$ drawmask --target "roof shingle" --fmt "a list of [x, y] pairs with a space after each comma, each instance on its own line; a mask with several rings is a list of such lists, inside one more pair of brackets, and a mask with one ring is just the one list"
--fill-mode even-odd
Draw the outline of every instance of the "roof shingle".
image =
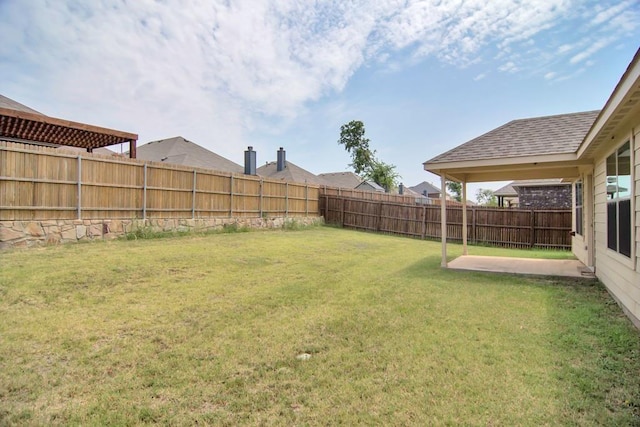
[[475, 138], [426, 162], [430, 164], [513, 157], [575, 153], [598, 115], [599, 111], [591, 111], [524, 119], [514, 120], [485, 134]]

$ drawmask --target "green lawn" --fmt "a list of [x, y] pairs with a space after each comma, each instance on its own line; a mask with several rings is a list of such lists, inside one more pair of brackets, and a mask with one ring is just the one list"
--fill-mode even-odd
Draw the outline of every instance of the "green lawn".
[[[177, 425], [325, 425], [329, 424], [450, 425], [640, 425], [640, 336], [600, 284], [441, 270], [439, 243], [320, 227], [299, 231], [257, 232], [71, 245], [0, 253], [0, 425], [115, 425], [155, 423]], [[471, 254], [519, 255], [523, 252], [472, 247]], [[450, 245], [451, 256], [460, 253], [460, 246]], [[306, 352], [308, 360], [296, 358]]]

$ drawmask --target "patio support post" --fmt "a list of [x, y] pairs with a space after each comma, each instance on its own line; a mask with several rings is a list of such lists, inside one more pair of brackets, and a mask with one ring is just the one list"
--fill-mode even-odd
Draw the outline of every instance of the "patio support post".
[[441, 180], [441, 234], [442, 254], [441, 267], [447, 268], [447, 229], [446, 194], [446, 177], [444, 172], [440, 170]]
[[467, 184], [465, 180], [461, 183], [462, 185], [462, 235], [463, 251], [463, 255], [468, 255], [467, 242]]
[[132, 139], [132, 140], [129, 141], [129, 155], [131, 159], [135, 159], [137, 155], [136, 150], [137, 140]]

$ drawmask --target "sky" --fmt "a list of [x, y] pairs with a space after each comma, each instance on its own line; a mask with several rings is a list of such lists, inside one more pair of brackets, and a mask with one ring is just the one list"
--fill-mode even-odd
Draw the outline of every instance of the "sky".
[[[257, 151], [258, 165], [275, 160], [278, 147], [285, 147], [287, 160], [316, 174], [350, 170], [351, 157], [338, 142], [341, 124], [360, 119], [378, 159], [395, 166], [403, 184], [410, 186], [426, 181], [439, 185], [439, 177], [423, 171], [423, 162], [514, 119], [601, 109], [640, 45], [640, 2], [636, 0], [350, 0], [154, 0], [0, 0], [0, 93], [46, 115], [139, 134], [138, 145], [180, 135], [241, 165], [248, 145]], [[480, 188], [498, 189], [505, 182], [470, 185], [470, 197]]]

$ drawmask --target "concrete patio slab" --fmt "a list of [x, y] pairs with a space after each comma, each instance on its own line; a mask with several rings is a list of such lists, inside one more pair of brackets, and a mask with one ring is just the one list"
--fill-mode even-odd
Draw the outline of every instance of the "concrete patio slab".
[[488, 272], [546, 276], [571, 277], [589, 279], [595, 279], [596, 278], [592, 271], [581, 262], [577, 260], [558, 260], [540, 259], [480, 256], [465, 255], [457, 258], [448, 263], [448, 268], [460, 270], [483, 271]]

